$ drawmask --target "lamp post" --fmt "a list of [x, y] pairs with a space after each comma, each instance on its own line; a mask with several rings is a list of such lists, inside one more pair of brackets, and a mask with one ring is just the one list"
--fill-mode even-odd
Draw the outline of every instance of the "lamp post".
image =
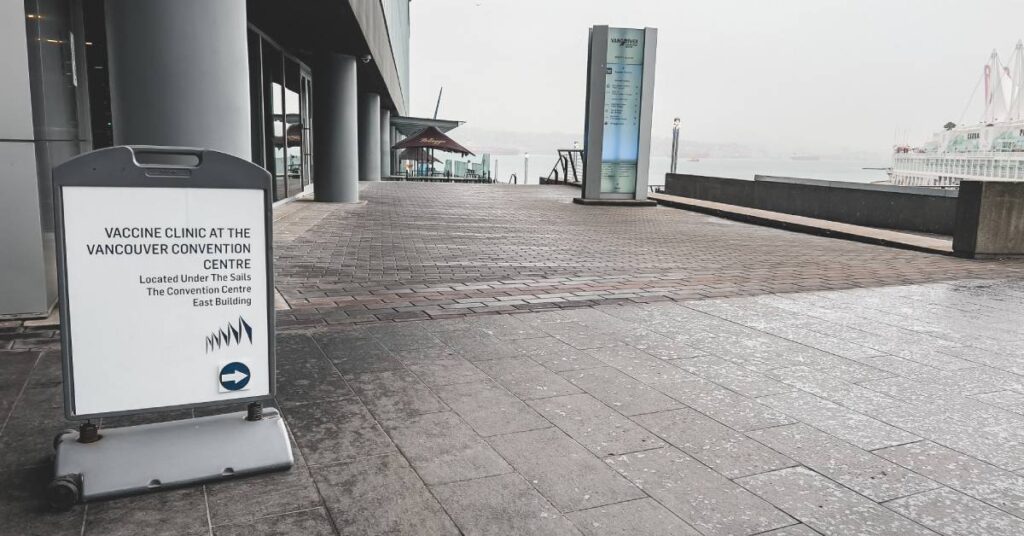
[[673, 122], [672, 137], [671, 162], [670, 163], [670, 173], [675, 174], [677, 170], [677, 165], [679, 142], [679, 132], [681, 120], [680, 118], [676, 117]]
[[525, 186], [528, 182], [529, 172], [528, 173], [529, 163], [529, 156], [528, 152], [524, 154], [524, 172], [523, 183]]

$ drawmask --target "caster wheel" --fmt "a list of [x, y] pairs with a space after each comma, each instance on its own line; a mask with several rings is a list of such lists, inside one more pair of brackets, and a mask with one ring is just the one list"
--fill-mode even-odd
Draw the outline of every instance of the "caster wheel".
[[70, 433], [74, 433], [75, 431], [71, 429], [66, 429], [61, 432], [55, 435], [53, 442], [53, 447], [55, 451], [56, 451], [60, 443], [62, 438], [66, 435]]
[[54, 479], [49, 485], [47, 489], [47, 498], [51, 507], [58, 511], [68, 511], [79, 502], [81, 492], [79, 478], [74, 475], [62, 475]]

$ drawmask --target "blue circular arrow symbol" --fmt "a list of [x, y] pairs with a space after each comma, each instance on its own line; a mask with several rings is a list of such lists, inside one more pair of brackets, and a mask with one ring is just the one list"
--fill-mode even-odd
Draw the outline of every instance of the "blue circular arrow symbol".
[[245, 364], [238, 362], [233, 362], [224, 366], [220, 371], [219, 380], [222, 387], [227, 390], [232, 391], [240, 390], [246, 387], [250, 380], [250, 370]]

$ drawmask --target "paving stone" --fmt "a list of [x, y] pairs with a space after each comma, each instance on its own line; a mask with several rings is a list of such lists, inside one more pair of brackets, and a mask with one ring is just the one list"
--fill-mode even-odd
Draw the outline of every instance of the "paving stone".
[[485, 380], [489, 377], [467, 360], [459, 356], [455, 356], [450, 359], [426, 359], [408, 363], [405, 367], [413, 373], [425, 384], [431, 387], [436, 387], [461, 383], [477, 382]]
[[485, 437], [495, 435], [548, 427], [550, 423], [521, 401], [500, 386], [488, 380], [484, 382], [459, 384], [437, 387], [436, 392], [449, 407], [458, 414], [480, 435]]
[[352, 392], [333, 365], [323, 354], [313, 339], [307, 335], [290, 334], [277, 336], [277, 386], [276, 399], [285, 402], [304, 402], [342, 398], [351, 396]]
[[795, 391], [794, 387], [782, 383], [765, 375], [713, 356], [703, 356], [674, 364], [690, 373], [750, 398]]
[[481, 330], [473, 329], [464, 331], [441, 332], [437, 335], [446, 345], [470, 361], [478, 361], [516, 356], [519, 352], [513, 342], [499, 339]]
[[1024, 519], [1024, 476], [1010, 472], [937, 444], [927, 441], [914, 443], [877, 450], [875, 454], [949, 487], [986, 502], [1018, 517]]
[[681, 342], [653, 332], [647, 332], [644, 336], [627, 344], [655, 357], [666, 360], [683, 359], [688, 359], [707, 355], [701, 351], [690, 347]]
[[380, 342], [362, 333], [357, 337], [348, 332], [328, 332], [315, 334], [314, 339], [328, 358], [342, 374], [346, 374], [401, 369], [402, 365], [389, 350], [384, 347]]
[[738, 431], [746, 431], [791, 423], [795, 421], [783, 413], [703, 379], [692, 376], [652, 383], [652, 387], [694, 409]]
[[820, 536], [820, 533], [813, 530], [806, 525], [799, 524], [763, 533], [757, 536]]
[[781, 411], [806, 423], [866, 450], [873, 450], [879, 448], [912, 442], [921, 439], [914, 435], [857, 412], [844, 408], [805, 392], [798, 392], [760, 398], [758, 401]]
[[553, 337], [543, 337], [545, 338], [527, 339], [513, 341], [513, 346], [523, 355], [541, 364], [551, 370], [558, 372], [569, 370], [575, 370], [603, 366], [603, 362]]
[[132, 536], [140, 534], [155, 536], [169, 536], [210, 534], [210, 529], [204, 495], [204, 487], [196, 487], [163, 491], [90, 504], [81, 533], [87, 536]]
[[900, 405], [899, 401], [883, 394], [854, 384], [820, 371], [802, 366], [771, 371], [767, 374], [774, 378], [824, 399], [841, 405], [856, 411], [871, 411]]
[[665, 445], [661, 440], [618, 413], [612, 410], [588, 394], [579, 394], [528, 401], [529, 405], [567, 434], [598, 456], [608, 456], [655, 448]]
[[567, 515], [585, 536], [632, 536], [638, 534], [649, 536], [700, 536], [700, 534], [656, 501], [646, 498], [571, 513]]
[[66, 512], [56, 512], [46, 503], [46, 488], [53, 477], [53, 468], [49, 465], [40, 465], [31, 468], [0, 471], [0, 520], [0, 534], [12, 536], [81, 536], [83, 521], [86, 509], [84, 505], [76, 506]]
[[242, 479], [213, 483], [206, 486], [206, 501], [211, 524], [215, 527], [223, 525], [249, 524], [259, 518], [312, 509], [320, 506], [320, 497], [301, 452], [297, 447], [293, 445], [293, 454], [296, 459], [293, 467], [289, 470], [255, 475]]
[[598, 327], [593, 327], [576, 322], [560, 322], [540, 326], [544, 331], [550, 335], [575, 348], [582, 350], [612, 346], [616, 346], [621, 344], [615, 334]]
[[795, 424], [750, 432], [748, 436], [837, 482], [875, 501], [880, 502], [937, 488], [938, 484], [924, 477], [804, 424]]
[[526, 400], [581, 393], [581, 391], [567, 380], [529, 358], [523, 357], [512, 357], [478, 362], [476, 366], [519, 398]]
[[627, 416], [679, 408], [682, 407], [678, 402], [611, 367], [600, 367], [578, 371], [570, 371], [560, 374], [575, 385], [617, 411]]
[[591, 350], [587, 353], [609, 366], [613, 367], [643, 383], [651, 383], [687, 377], [691, 376], [676, 366], [630, 346], [616, 345], [617, 346], [604, 347]]
[[383, 422], [384, 427], [426, 484], [435, 484], [490, 476], [510, 472], [511, 468], [497, 453], [454, 413], [443, 412], [396, 419]]
[[380, 372], [355, 374], [348, 377], [349, 384], [365, 405], [376, 418], [381, 420], [404, 416], [409, 416], [448, 410], [447, 408], [416, 375], [407, 370], [397, 370]]
[[332, 536], [337, 534], [322, 507], [299, 511], [257, 519], [250, 523], [218, 526], [213, 528], [212, 535], [217, 536], [250, 536], [291, 535], [314, 536]]
[[519, 475], [511, 474], [434, 486], [433, 491], [465, 536], [535, 536], [540, 534], [555, 536], [580, 534], [568, 519], [562, 515], [553, 507]]
[[283, 405], [282, 409], [285, 419], [306, 462], [311, 465], [331, 463], [392, 452], [396, 449], [383, 430], [355, 397], [346, 399], [322, 402]]
[[887, 502], [887, 507], [940, 533], [970, 536], [1017, 536], [1024, 533], [1024, 520], [1010, 515], [1000, 510], [947, 488], [942, 488]]
[[368, 328], [365, 332], [380, 342], [384, 347], [393, 352], [441, 346], [442, 344], [437, 338], [422, 326], [416, 323], [395, 323], [391, 324], [376, 324]]
[[28, 387], [23, 390], [0, 432], [0, 472], [40, 465], [52, 466], [53, 437], [62, 430], [75, 427], [74, 423], [64, 420], [63, 399], [60, 386], [51, 385], [44, 387]]
[[600, 459], [556, 428], [545, 429], [498, 436], [488, 439], [492, 446], [525, 478], [561, 512], [570, 512], [645, 497], [642, 491], [605, 465]]
[[489, 316], [472, 317], [466, 323], [490, 335], [499, 339], [506, 340], [510, 340], [536, 338], [545, 336], [544, 332], [531, 326], [514, 316], [504, 315], [493, 315]]
[[362, 536], [407, 534], [428, 536], [458, 534], [456, 527], [404, 458], [396, 454], [371, 457], [344, 463], [321, 466], [314, 469], [313, 474], [324, 503], [342, 535]]
[[659, 449], [614, 457], [606, 459], [606, 463], [645, 491], [652, 497], [706, 536], [741, 534], [748, 535], [789, 525], [795, 522], [787, 515], [675, 448], [668, 447]]
[[633, 417], [634, 421], [676, 447], [729, 478], [751, 475], [796, 465], [794, 461], [779, 453], [691, 409], [680, 409]]
[[934, 536], [935, 533], [857, 494], [806, 468], [796, 467], [738, 479], [737, 483], [821, 533], [827, 535], [889, 536], [893, 535], [908, 536]]

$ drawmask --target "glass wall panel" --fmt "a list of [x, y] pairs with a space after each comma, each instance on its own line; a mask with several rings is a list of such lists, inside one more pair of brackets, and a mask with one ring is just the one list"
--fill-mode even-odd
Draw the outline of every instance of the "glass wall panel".
[[285, 129], [284, 143], [287, 195], [292, 196], [301, 192], [303, 187], [302, 174], [302, 146], [303, 124], [300, 103], [300, 76], [299, 65], [290, 59], [285, 59], [285, 73], [286, 77], [284, 91]]
[[273, 177], [274, 187], [274, 201], [287, 198], [287, 193], [285, 181], [285, 154], [284, 133], [285, 129], [284, 90], [283, 56], [278, 50], [271, 46], [263, 46], [263, 76], [265, 123], [266, 127], [266, 167]]
[[258, 165], [266, 167], [264, 155], [265, 148], [264, 129], [263, 100], [264, 96], [262, 78], [262, 63], [261, 36], [250, 29], [248, 33], [248, 58], [250, 77], [250, 95], [252, 142], [252, 161]]

